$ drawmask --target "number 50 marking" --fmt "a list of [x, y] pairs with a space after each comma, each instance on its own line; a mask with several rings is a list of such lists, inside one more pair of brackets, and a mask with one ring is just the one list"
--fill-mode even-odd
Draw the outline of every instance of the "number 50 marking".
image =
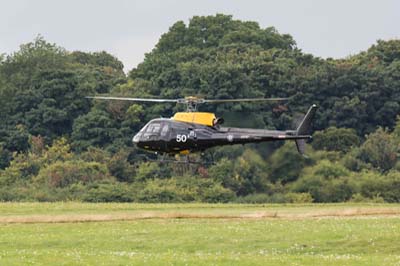
[[181, 135], [179, 133], [176, 137], [176, 141], [179, 142], [186, 142], [187, 140], [187, 136], [185, 135]]

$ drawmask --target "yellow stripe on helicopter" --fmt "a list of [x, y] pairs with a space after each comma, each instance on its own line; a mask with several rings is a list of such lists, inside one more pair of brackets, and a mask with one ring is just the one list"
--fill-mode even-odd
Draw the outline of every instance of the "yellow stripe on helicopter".
[[214, 122], [216, 121], [216, 117], [214, 113], [200, 112], [178, 112], [171, 118], [176, 121], [177, 121], [193, 123], [200, 124], [208, 126], [214, 126]]

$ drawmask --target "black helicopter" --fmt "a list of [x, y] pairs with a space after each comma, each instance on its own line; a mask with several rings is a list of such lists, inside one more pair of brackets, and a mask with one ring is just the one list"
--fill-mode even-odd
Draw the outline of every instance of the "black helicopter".
[[169, 102], [187, 104], [187, 112], [179, 112], [170, 118], [162, 118], [154, 119], [149, 122], [134, 136], [132, 141], [140, 148], [160, 154], [187, 154], [195, 152], [203, 152], [207, 149], [217, 146], [275, 141], [294, 140], [296, 144], [298, 152], [303, 155], [305, 151], [305, 140], [313, 138], [310, 134], [311, 124], [317, 108], [315, 104], [311, 106], [299, 125], [295, 130], [287, 130], [283, 131], [245, 128], [222, 127], [223, 122], [223, 118], [217, 118], [214, 113], [196, 112], [198, 104], [209, 103], [244, 102], [265, 101], [275, 101], [286, 100], [289, 98], [261, 98], [239, 99], [207, 99], [195, 97], [189, 97], [178, 99], [166, 99], [134, 98], [101, 96], [92, 96], [88, 98], [107, 100], [117, 100], [143, 102], [165, 103]]

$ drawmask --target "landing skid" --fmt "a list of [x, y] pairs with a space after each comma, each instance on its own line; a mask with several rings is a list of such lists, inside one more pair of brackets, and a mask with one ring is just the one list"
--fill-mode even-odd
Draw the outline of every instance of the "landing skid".
[[[154, 153], [155, 154], [157, 158], [155, 159], [150, 157], [150, 156], [143, 155], [139, 156], [142, 157], [144, 161], [153, 162], [164, 163], [169, 164], [167, 163], [178, 164], [196, 165], [203, 166], [215, 165], [213, 158], [212, 153], [211, 156], [212, 161], [207, 161], [204, 154], [201, 154], [201, 157], [205, 160], [199, 159], [201, 160], [191, 158], [190, 155], [181, 156], [179, 155], [162, 154]], [[170, 158], [174, 156], [174, 159], [170, 159]]]

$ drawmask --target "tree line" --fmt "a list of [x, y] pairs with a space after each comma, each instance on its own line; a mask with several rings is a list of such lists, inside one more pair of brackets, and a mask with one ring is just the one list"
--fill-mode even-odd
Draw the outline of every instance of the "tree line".
[[[400, 118], [400, 40], [378, 41], [366, 51], [343, 59], [322, 59], [302, 52], [289, 34], [280, 34], [274, 27], [262, 28], [255, 22], [234, 20], [231, 16], [219, 14], [213, 16], [194, 16], [188, 24], [178, 20], [160, 39], [154, 48], [137, 67], [124, 74], [122, 62], [107, 52], [92, 52], [68, 51], [39, 37], [10, 55], [0, 55], [0, 200], [41, 201], [73, 200], [88, 201], [187, 202], [192, 201], [217, 202], [285, 202], [400, 201]], [[221, 147], [213, 149], [216, 164], [184, 169], [180, 166], [145, 162], [141, 158], [144, 153], [132, 145], [131, 138], [150, 119], [162, 116], [169, 117], [182, 108], [173, 104], [135, 104], [123, 102], [105, 102], [88, 100], [84, 96], [104, 93], [121, 96], [175, 98], [192, 95], [219, 99], [265, 97], [289, 97], [289, 102], [269, 103], [240, 103], [202, 106], [201, 111], [213, 112], [225, 118], [226, 124], [234, 126], [279, 129], [293, 129], [310, 105], [316, 103], [319, 107], [314, 125], [314, 138], [307, 151], [308, 159], [298, 155], [293, 143], [272, 143]]]

